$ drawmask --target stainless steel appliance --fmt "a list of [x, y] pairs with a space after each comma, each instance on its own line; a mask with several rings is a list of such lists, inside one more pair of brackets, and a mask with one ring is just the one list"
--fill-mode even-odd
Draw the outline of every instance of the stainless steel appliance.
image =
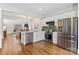
[[77, 53], [77, 49], [78, 47], [77, 43], [78, 39], [78, 22], [77, 24], [78, 20], [77, 17], [73, 17], [71, 20], [71, 18], [67, 18], [59, 20], [58, 21], [58, 45], [61, 47], [71, 51]]
[[50, 32], [46, 32], [45, 35], [45, 40], [49, 42], [52, 42], [53, 41], [52, 36], [53, 35], [51, 31], [51, 34]]

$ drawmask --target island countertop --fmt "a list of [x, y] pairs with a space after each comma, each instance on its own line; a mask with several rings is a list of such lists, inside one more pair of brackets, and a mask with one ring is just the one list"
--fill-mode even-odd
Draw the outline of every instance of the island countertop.
[[30, 33], [34, 31], [32, 31], [21, 31], [21, 33]]

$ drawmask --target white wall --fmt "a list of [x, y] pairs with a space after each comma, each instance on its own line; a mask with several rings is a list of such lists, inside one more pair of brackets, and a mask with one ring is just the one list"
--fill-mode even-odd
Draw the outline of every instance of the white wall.
[[11, 18], [13, 19], [9, 18], [11, 19], [5, 19], [4, 17], [3, 22], [7, 27], [7, 32], [9, 33], [13, 33], [14, 27], [14, 25], [19, 24], [24, 25], [22, 24], [26, 24], [25, 23], [26, 18], [23, 18], [19, 17], [15, 19]]
[[[26, 23], [29, 25], [29, 29], [32, 31], [41, 31], [41, 26], [40, 21], [41, 23], [40, 18], [32, 17], [29, 16], [28, 18], [28, 16], [24, 17], [13, 18], [14, 16], [12, 18], [10, 17], [6, 19], [6, 17], [3, 17], [3, 21], [4, 19], [3, 23], [7, 26], [7, 32], [12, 33], [14, 29], [14, 25], [17, 24], [22, 24], [22, 25]], [[39, 24], [36, 26], [38, 26], [37, 30], [36, 28], [35, 30], [35, 24]]]
[[34, 27], [32, 27], [33, 31], [41, 31], [41, 21], [40, 20], [42, 19], [38, 18], [33, 18], [32, 26]]
[[3, 35], [2, 24], [2, 10], [0, 8], [0, 48], [2, 48], [2, 41]]
[[[30, 17], [27, 16], [26, 21], [26, 23], [28, 23], [31, 31], [41, 31], [41, 22], [40, 24], [41, 20], [41, 19], [36, 17], [32, 17], [28, 16]], [[37, 27], [37, 29], [34, 28]]]

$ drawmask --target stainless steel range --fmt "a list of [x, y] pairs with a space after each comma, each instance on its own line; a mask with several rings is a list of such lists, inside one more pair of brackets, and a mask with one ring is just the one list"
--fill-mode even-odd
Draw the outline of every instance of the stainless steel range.
[[52, 33], [48, 32], [46, 32], [45, 35], [45, 40], [49, 42], [53, 42], [52, 35]]

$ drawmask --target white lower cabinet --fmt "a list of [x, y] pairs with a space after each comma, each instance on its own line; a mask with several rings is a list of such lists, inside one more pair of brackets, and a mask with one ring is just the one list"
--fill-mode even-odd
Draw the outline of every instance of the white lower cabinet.
[[45, 32], [40, 32], [40, 38], [41, 40], [45, 40]]
[[45, 32], [41, 31], [37, 32], [33, 32], [33, 42], [37, 42], [38, 41], [46, 39], [45, 38], [44, 34], [45, 36]]
[[56, 44], [57, 44], [57, 32], [53, 32], [52, 37], [53, 37], [52, 40], [53, 38], [53, 43]]
[[45, 36], [45, 32], [41, 31], [38, 32], [21, 32], [21, 43], [24, 45], [29, 44], [27, 43], [36, 42], [42, 40], [46, 39], [45, 38], [44, 34]]
[[[33, 42], [37, 42], [43, 40], [45, 40], [45, 32], [43, 31], [40, 31], [36, 32], [21, 32], [21, 42], [23, 45]], [[53, 43], [56, 44], [57, 44], [57, 32], [53, 32], [52, 35], [53, 38], [51, 39], [53, 39]]]

